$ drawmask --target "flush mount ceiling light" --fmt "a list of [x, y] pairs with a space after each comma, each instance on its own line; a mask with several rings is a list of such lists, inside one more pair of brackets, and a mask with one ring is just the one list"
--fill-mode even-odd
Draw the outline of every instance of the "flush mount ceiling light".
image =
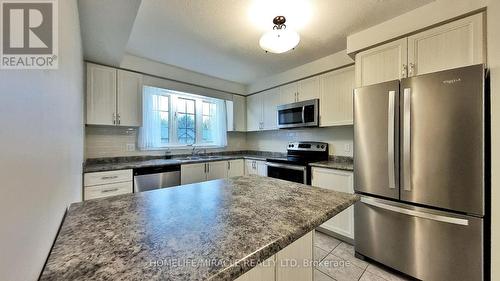
[[285, 23], [287, 19], [283, 16], [276, 16], [273, 20], [274, 26], [272, 31], [269, 31], [263, 34], [259, 42], [260, 47], [267, 52], [276, 53], [283, 53], [295, 48], [298, 44], [300, 40], [299, 34], [293, 30], [287, 29]]

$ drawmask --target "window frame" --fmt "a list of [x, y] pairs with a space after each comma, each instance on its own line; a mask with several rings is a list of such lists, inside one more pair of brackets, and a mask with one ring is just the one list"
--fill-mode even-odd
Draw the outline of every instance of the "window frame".
[[[169, 143], [154, 147], [142, 148], [142, 150], [159, 150], [182, 149], [192, 149], [193, 147], [200, 148], [220, 148], [225, 147], [222, 145], [214, 144], [214, 140], [204, 143], [202, 134], [203, 128], [203, 103], [216, 104], [215, 98], [207, 97], [168, 89], [152, 85], [148, 85], [144, 84], [142, 90], [148, 87], [158, 88], [162, 90], [162, 96], [168, 97], [169, 110], [168, 108], [169, 116]], [[195, 107], [194, 113], [195, 131], [195, 140], [193, 144], [183, 144], [178, 141], [177, 122], [178, 114], [177, 105], [177, 101], [179, 98], [191, 100], [195, 101], [194, 107]], [[215, 113], [212, 117], [217, 115]]]

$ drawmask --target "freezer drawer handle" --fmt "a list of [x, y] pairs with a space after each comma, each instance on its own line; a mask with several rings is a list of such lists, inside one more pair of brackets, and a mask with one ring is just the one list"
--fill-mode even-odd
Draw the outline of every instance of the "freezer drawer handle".
[[404, 177], [403, 189], [406, 191], [411, 191], [411, 131], [411, 88], [404, 88], [404, 120], [403, 143], [403, 158], [404, 156], [403, 165], [404, 173], [403, 177]]
[[407, 215], [426, 219], [443, 222], [453, 224], [462, 225], [466, 226], [469, 225], [469, 221], [465, 219], [456, 218], [428, 213], [419, 211], [411, 210], [403, 208], [382, 203], [363, 197], [361, 199], [362, 203], [383, 209], [399, 213]]
[[395, 136], [395, 91], [389, 91], [388, 114], [388, 164], [389, 188], [394, 189], [396, 188], [395, 183], [395, 151], [394, 153], [395, 146], [394, 142]]

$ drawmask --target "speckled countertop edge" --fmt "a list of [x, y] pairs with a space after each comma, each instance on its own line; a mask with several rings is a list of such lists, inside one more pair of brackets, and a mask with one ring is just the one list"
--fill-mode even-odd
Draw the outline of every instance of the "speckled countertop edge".
[[[240, 151], [234, 152], [210, 153], [206, 155], [215, 156], [218, 158], [189, 159], [183, 159], [187, 155], [174, 155], [171, 159], [167, 159], [162, 156], [129, 157], [101, 158], [105, 160], [97, 159], [88, 159], [83, 168], [84, 173], [109, 171], [150, 167], [189, 164], [222, 161], [227, 160], [246, 159], [264, 161], [269, 158], [276, 158], [285, 157], [286, 154], [278, 152]], [[309, 166], [314, 167], [319, 167], [339, 170], [354, 171], [352, 157], [334, 156], [330, 156], [329, 161], [323, 161], [310, 163]]]
[[349, 171], [354, 171], [354, 168], [353, 163], [349, 163], [332, 161], [320, 161], [322, 162], [318, 162], [310, 163], [309, 166], [314, 167], [326, 168], [331, 169]]
[[[277, 210], [268, 214], [264, 211], [264, 215], [272, 217], [276, 221], [271, 223], [271, 225], [278, 224], [266, 233], [267, 239], [263, 238], [265, 243], [245, 255], [239, 255], [241, 258], [228, 266], [221, 267], [200, 273], [195, 271], [189, 271], [189, 279], [185, 279], [186, 275], [179, 275], [185, 277], [175, 278], [171, 275], [166, 279], [156, 277], [161, 277], [166, 272], [145, 271], [153, 275], [152, 280], [233, 280], [240, 276], [251, 269], [255, 266], [254, 261], [261, 262], [265, 260], [278, 252], [335, 215], [339, 213], [359, 200], [359, 196], [317, 188], [303, 188], [302, 185], [265, 177], [253, 176], [221, 180], [198, 184], [201, 190], [210, 190], [210, 184], [220, 184], [225, 187], [224, 192], [237, 188], [237, 192], [235, 199], [241, 198], [243, 205], [237, 205], [243, 208], [234, 214], [242, 214], [247, 213], [246, 208], [254, 208], [258, 207], [262, 211]], [[145, 197], [150, 198], [154, 202], [159, 203], [150, 196], [157, 193], [161, 194], [169, 191], [164, 191], [160, 190], [132, 195], [125, 195], [102, 199], [92, 200], [87, 202], [73, 204], [70, 208], [59, 236], [63, 235], [65, 237], [60, 241], [61, 237], [58, 237], [55, 245], [43, 274], [41, 280], [66, 280], [65, 277], [77, 277], [76, 280], [143, 280], [140, 278], [148, 278], [147, 274], [134, 272], [131, 276], [129, 270], [125, 276], [119, 275], [104, 276], [100, 275], [95, 276], [93, 271], [85, 273], [80, 271], [93, 264], [84, 265], [92, 260], [87, 260], [88, 251], [82, 252], [83, 255], [77, 254], [86, 247], [98, 247], [88, 243], [80, 244], [80, 239], [92, 241], [92, 237], [81, 238], [95, 231], [110, 231], [108, 230], [102, 230], [101, 226], [110, 226], [114, 221], [107, 221], [110, 223], [100, 226], [103, 222], [104, 217], [95, 221], [100, 223], [93, 227], [94, 231], [87, 234], [78, 232], [80, 238], [67, 236], [80, 227], [87, 227], [88, 224], [84, 223], [87, 219], [83, 221], [79, 219], [72, 221], [77, 216], [81, 216], [84, 214], [74, 213], [78, 210], [87, 205], [92, 206], [93, 210], [87, 213], [87, 215], [101, 214], [101, 209], [105, 207], [108, 208], [114, 206], [110, 212], [122, 210], [121, 207], [130, 207], [140, 203], [133, 197], [138, 195], [137, 199], [144, 201]], [[255, 202], [252, 200], [248, 201], [246, 192], [251, 199], [253, 194], [260, 198], [266, 198], [270, 197], [275, 198], [268, 202], [274, 202], [286, 205], [266, 205], [252, 203], [249, 207], [243, 202]], [[105, 258], [108, 264], [103, 270], [115, 263], [113, 256], [105, 256], [110, 254], [114, 255], [114, 250], [98, 248], [90, 252], [92, 256], [100, 251], [104, 251], [100, 259]], [[233, 255], [229, 250], [233, 249], [240, 253], [244, 249], [234, 248], [238, 245], [228, 247], [223, 247], [220, 253]], [[293, 210], [301, 210], [304, 214], [301, 216], [291, 218], [288, 214]], [[255, 229], [253, 223], [269, 222], [271, 220], [257, 220], [256, 222], [247, 222], [246, 229], [250, 223], [251, 229]], [[283, 219], [286, 217], [288, 222], [283, 225], [279, 226], [280, 220], [276, 218], [277, 215]], [[254, 191], [262, 188], [269, 189], [270, 194]], [[186, 247], [198, 247], [204, 244], [195, 244], [191, 246], [186, 244]], [[295, 198], [296, 202], [290, 206], [290, 198]], [[250, 184], [257, 186], [248, 190]], [[236, 228], [232, 233], [241, 233]], [[229, 237], [224, 240], [232, 241], [233, 237]], [[225, 224], [227, 228], [227, 222], [219, 226], [223, 227]], [[226, 244], [216, 243], [215, 244], [221, 246]], [[191, 189], [197, 185], [189, 185]], [[182, 190], [182, 187], [177, 187], [178, 191]], [[203, 224], [211, 225], [210, 221]], [[251, 241], [257, 242], [251, 238], [247, 238]], [[78, 271], [72, 273], [72, 268]], [[311, 216], [304, 216], [309, 212]], [[233, 209], [229, 212], [236, 212]], [[143, 210], [141, 206], [138, 210]], [[80, 265], [75, 268], [75, 264]], [[121, 279], [126, 276], [128, 277], [129, 278]], [[213, 226], [218, 227], [217, 223]], [[220, 256], [215, 255], [215, 257], [224, 257]], [[68, 256], [72, 259], [67, 260]], [[127, 225], [120, 227], [129, 227]], [[268, 238], [276, 237], [272, 239]]]
[[111, 171], [118, 170], [139, 168], [159, 166], [177, 165], [221, 161], [227, 160], [246, 159], [265, 161], [266, 159], [272, 157], [270, 156], [247, 154], [236, 154], [234, 155], [209, 155], [212, 156], [216, 156], [216, 158], [188, 159], [184, 159], [181, 157], [176, 156], [169, 159], [161, 158], [140, 160], [124, 161], [120, 162], [98, 163], [88, 163], [84, 164], [83, 171], [84, 173], [95, 172]]

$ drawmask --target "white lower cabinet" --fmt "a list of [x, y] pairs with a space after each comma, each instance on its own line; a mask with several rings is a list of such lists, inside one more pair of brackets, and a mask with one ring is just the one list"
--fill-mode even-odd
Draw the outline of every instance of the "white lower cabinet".
[[[324, 168], [312, 167], [312, 185], [314, 186], [333, 190], [352, 194], [354, 193], [353, 186], [353, 173], [351, 172]], [[321, 225], [321, 227], [351, 239], [354, 239], [354, 213], [353, 206], [351, 206], [333, 218]]]
[[275, 255], [273, 255], [273, 256], [263, 262], [259, 264], [255, 267], [238, 278], [237, 277], [236, 281], [271, 281], [276, 280], [275, 277], [276, 273], [275, 272]]
[[244, 160], [240, 159], [236, 159], [238, 160], [232, 160], [228, 161], [228, 169], [227, 176], [228, 178], [240, 176], [243, 176], [245, 171]]
[[245, 175], [254, 175], [267, 176], [267, 165], [266, 167], [265, 161], [255, 160], [246, 159], [245, 162]]
[[206, 163], [195, 163], [193, 164], [189, 164], [181, 165], [181, 185], [195, 183], [206, 181], [207, 176], [206, 175]]
[[218, 161], [216, 162], [212, 162], [206, 163], [207, 165], [207, 176], [206, 180], [213, 180], [218, 179], [227, 178], [228, 172], [228, 161]]
[[305, 235], [283, 249], [271, 257], [236, 279], [238, 281], [313, 281], [313, 267], [310, 262], [313, 261], [313, 232], [310, 232]]
[[313, 268], [310, 263], [313, 259], [313, 232], [308, 233], [276, 254], [276, 281], [313, 281]]
[[187, 164], [181, 165], [181, 185], [195, 183], [211, 180], [240, 176], [244, 175], [244, 161], [241, 159], [235, 159], [237, 160], [222, 161], [218, 161], [202, 163]]
[[87, 200], [112, 196], [117, 195], [129, 193], [133, 193], [132, 170], [128, 169], [129, 170], [123, 170], [100, 172], [93, 172], [84, 174], [84, 200]]
[[117, 183], [102, 185], [93, 186], [89, 186], [85, 187], [85, 200], [87, 200], [112, 196], [130, 193], [132, 193], [133, 187], [132, 182], [120, 182], [122, 183]]

